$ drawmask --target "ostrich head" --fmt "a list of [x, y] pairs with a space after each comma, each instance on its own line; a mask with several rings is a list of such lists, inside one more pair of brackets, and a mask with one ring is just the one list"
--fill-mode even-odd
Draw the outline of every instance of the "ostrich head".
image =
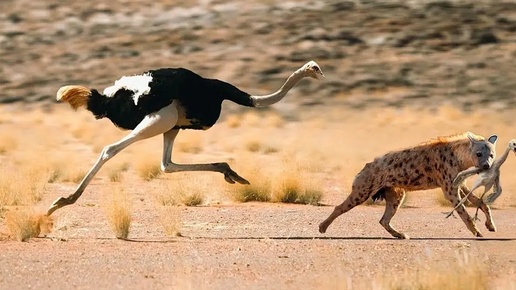
[[510, 139], [509, 145], [508, 145], [511, 150], [516, 154], [516, 139], [512, 139], [511, 141]]
[[314, 61], [309, 61], [301, 68], [304, 76], [307, 77], [311, 77], [315, 79], [319, 79], [324, 77], [324, 75], [318, 64]]

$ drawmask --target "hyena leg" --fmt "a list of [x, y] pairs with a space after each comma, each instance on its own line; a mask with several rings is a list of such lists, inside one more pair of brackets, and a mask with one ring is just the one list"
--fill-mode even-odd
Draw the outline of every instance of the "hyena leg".
[[365, 202], [369, 198], [370, 192], [366, 192], [353, 188], [351, 193], [346, 199], [343, 203], [335, 207], [333, 212], [329, 216], [326, 220], [323, 221], [319, 226], [319, 233], [325, 233], [328, 227], [336, 218], [352, 209], [353, 208]]
[[380, 224], [393, 236], [397, 238], [404, 239], [409, 239], [408, 236], [395, 230], [390, 224], [391, 219], [395, 215], [401, 204], [405, 196], [405, 190], [400, 188], [388, 188], [385, 192], [385, 196], [386, 206], [384, 214], [380, 220]]
[[[472, 194], [468, 195], [468, 199], [471, 203], [477, 207], [477, 209], [480, 208], [485, 215], [486, 216], [486, 220], [485, 225], [488, 230], [492, 232], [496, 232], [496, 227], [492, 218], [490, 207], [484, 203], [481, 199]], [[470, 193], [469, 192], [469, 188], [468, 190], [467, 186], [464, 185], [459, 189], [466, 194]]]
[[453, 206], [457, 208], [456, 210], [459, 215], [469, 230], [477, 237], [482, 237], [482, 235], [474, 223], [473, 220], [466, 210], [465, 206], [463, 204], [459, 206], [458, 206], [460, 201], [459, 198], [459, 194], [458, 192], [453, 190], [451, 185], [445, 190], [444, 188], [443, 190], [446, 198], [451, 202]]

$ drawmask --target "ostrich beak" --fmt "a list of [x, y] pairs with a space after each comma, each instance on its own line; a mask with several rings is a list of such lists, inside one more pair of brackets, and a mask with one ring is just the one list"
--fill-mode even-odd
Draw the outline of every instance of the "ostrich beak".
[[323, 71], [319, 71], [319, 72], [315, 74], [315, 79], [320, 80], [325, 78], [325, 75], [321, 72]]

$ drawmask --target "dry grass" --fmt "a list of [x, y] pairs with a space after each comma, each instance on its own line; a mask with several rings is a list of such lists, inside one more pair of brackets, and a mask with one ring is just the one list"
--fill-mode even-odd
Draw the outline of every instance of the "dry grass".
[[266, 173], [265, 170], [266, 166], [262, 164], [257, 160], [253, 163], [245, 160], [250, 158], [244, 155], [239, 157], [239, 163], [248, 165], [250, 167], [240, 169], [240, 173], [244, 176], [250, 176], [250, 185], [230, 184], [226, 185], [227, 193], [232, 200], [239, 202], [251, 202], [255, 201], [262, 202], [269, 202], [272, 198], [272, 183], [267, 171]]
[[302, 172], [294, 170], [294, 171], [282, 173], [279, 177], [275, 184], [272, 194], [272, 201], [276, 202], [308, 204], [313, 205], [318, 205], [323, 196], [323, 192], [319, 187], [314, 184], [310, 184], [306, 176], [303, 176]]
[[261, 150], [262, 150], [263, 145], [261, 141], [254, 139], [250, 139], [252, 140], [247, 140], [245, 143], [245, 147], [248, 151], [253, 152], [257, 152]]
[[436, 289], [457, 290], [483, 290], [490, 289], [489, 284], [489, 277], [486, 268], [480, 260], [472, 257], [468, 254], [458, 252], [454, 260], [439, 261], [439, 259], [421, 262], [419, 266], [397, 270], [390, 270], [383, 272], [386, 274], [367, 279], [353, 279], [344, 271], [339, 272], [328, 279], [324, 279], [320, 289], [364, 289], [387, 290], [432, 290]]
[[204, 202], [205, 196], [203, 192], [197, 191], [199, 192], [194, 192], [189, 194], [185, 194], [181, 196], [181, 201], [184, 205], [189, 206], [196, 206], [200, 205]]
[[60, 180], [64, 182], [71, 182], [77, 184], [81, 182], [88, 172], [84, 169], [76, 168], [72, 168], [74, 169], [67, 170], [64, 174], [60, 175]]
[[[240, 202], [249, 202], [253, 201], [264, 202], [272, 202], [295, 203], [317, 205], [323, 197], [323, 191], [322, 187], [317, 180], [313, 177], [302, 163], [298, 163], [290, 159], [270, 162], [268, 158], [261, 160], [244, 155], [239, 158], [239, 164], [247, 164], [247, 168], [240, 169], [240, 173], [244, 176], [250, 176], [250, 185], [232, 185], [228, 186], [228, 192], [230, 197], [234, 200]], [[249, 158], [254, 161], [246, 161]]]
[[175, 147], [181, 152], [186, 153], [197, 154], [203, 152], [203, 139], [200, 132], [192, 131], [184, 132], [178, 136], [175, 143]]
[[242, 122], [244, 123], [244, 127], [245, 126], [251, 127], [259, 125], [261, 123], [262, 117], [258, 112], [254, 111], [248, 111], [242, 115]]
[[266, 126], [271, 126], [276, 128], [280, 128], [284, 126], [286, 122], [283, 118], [283, 117], [278, 114], [274, 113], [270, 113], [266, 115], [265, 122]]
[[238, 114], [231, 114], [233, 115], [228, 115], [225, 119], [225, 124], [230, 128], [237, 128], [241, 126], [242, 124], [242, 116]]
[[129, 168], [129, 163], [127, 162], [122, 162], [109, 167], [108, 166], [107, 173], [108, 177], [111, 182], [121, 182], [123, 177], [123, 173], [127, 171]]
[[402, 275], [392, 275], [379, 282], [383, 289], [398, 289], [402, 290], [417, 289], [423, 290], [442, 289], [454, 289], [483, 290], [488, 289], [488, 275], [484, 265], [477, 259], [464, 254], [457, 254], [457, 259], [453, 262], [436, 262], [429, 265], [421, 265], [417, 272], [412, 269], [406, 269]]
[[126, 192], [120, 187], [115, 190], [110, 190], [110, 192], [104, 194], [110, 196], [106, 206], [106, 214], [111, 228], [116, 237], [120, 239], [125, 239], [128, 237], [130, 229], [132, 219], [129, 198]]
[[5, 215], [5, 222], [11, 236], [18, 241], [25, 241], [31, 238], [39, 236], [41, 233], [45, 234], [50, 233], [53, 225], [53, 220], [45, 215], [35, 215], [32, 210], [22, 209], [13, 209], [8, 211]]
[[0, 133], [0, 154], [6, 154], [16, 150], [18, 145], [18, 141], [16, 137], [12, 135], [12, 132], [4, 132]]
[[160, 191], [156, 196], [158, 203], [163, 206], [172, 206], [180, 204], [188, 206], [197, 206], [203, 204], [205, 201], [205, 192], [209, 191], [210, 184], [203, 177], [198, 177], [194, 180], [176, 175], [175, 178], [171, 176], [170, 180], [164, 180], [160, 187]]
[[21, 167], [10, 164], [4, 164], [0, 166], [0, 208], [5, 206], [32, 205], [41, 200], [47, 179], [46, 172], [34, 167], [26, 166], [28, 167]]
[[146, 161], [143, 161], [138, 163], [135, 168], [137, 173], [139, 177], [146, 181], [150, 181], [160, 176], [162, 173], [160, 166], [155, 160], [150, 160]]
[[171, 237], [178, 236], [182, 236], [180, 231], [182, 223], [181, 218], [181, 208], [177, 206], [162, 206], [160, 212], [160, 221], [163, 227], [166, 234]]

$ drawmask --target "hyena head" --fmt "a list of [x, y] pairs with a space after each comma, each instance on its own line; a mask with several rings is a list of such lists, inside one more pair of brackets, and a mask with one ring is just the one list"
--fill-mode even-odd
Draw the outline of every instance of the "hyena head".
[[495, 148], [496, 143], [497, 139], [497, 135], [492, 135], [486, 140], [478, 140], [470, 133], [467, 134], [470, 144], [470, 151], [472, 158], [476, 164], [475, 165], [477, 168], [488, 169], [490, 168], [496, 155]]

